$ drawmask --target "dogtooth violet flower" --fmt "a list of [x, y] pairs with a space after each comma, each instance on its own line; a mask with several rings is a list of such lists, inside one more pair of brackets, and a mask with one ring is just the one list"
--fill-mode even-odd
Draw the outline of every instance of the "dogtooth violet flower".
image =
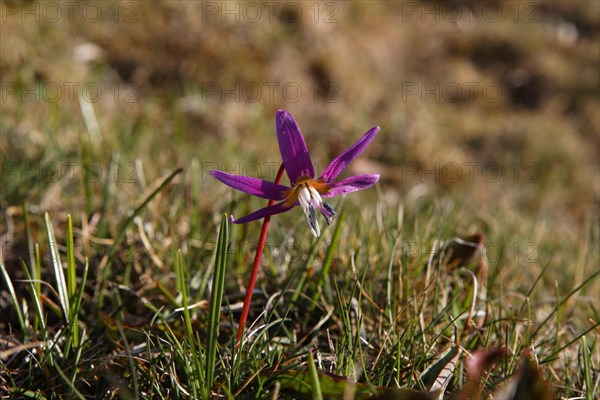
[[315, 236], [320, 236], [320, 229], [315, 210], [319, 211], [329, 224], [336, 214], [332, 206], [323, 199], [364, 189], [373, 186], [379, 179], [379, 174], [369, 174], [353, 176], [337, 181], [336, 179], [351, 161], [366, 148], [380, 129], [375, 126], [365, 133], [359, 140], [328, 164], [319, 178], [315, 180], [315, 171], [303, 137], [298, 125], [290, 113], [284, 110], [279, 110], [276, 115], [276, 129], [278, 141], [284, 167], [291, 184], [289, 187], [253, 177], [236, 175], [217, 170], [210, 171], [212, 177], [233, 188], [255, 196], [279, 202], [258, 210], [244, 217], [237, 219], [231, 219], [233, 223], [240, 224], [288, 211], [298, 205], [302, 207], [306, 220], [311, 232]]

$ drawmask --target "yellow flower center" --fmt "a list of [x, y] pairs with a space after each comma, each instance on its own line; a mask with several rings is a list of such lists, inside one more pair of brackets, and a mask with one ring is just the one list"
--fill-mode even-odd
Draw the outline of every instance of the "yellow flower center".
[[315, 180], [311, 178], [300, 178], [296, 183], [296, 184], [286, 191], [285, 195], [286, 197], [286, 205], [291, 206], [298, 202], [299, 198], [299, 191], [304, 188], [309, 190], [311, 193], [310, 188], [313, 188], [319, 195], [323, 195], [330, 191], [330, 187], [321, 180]]

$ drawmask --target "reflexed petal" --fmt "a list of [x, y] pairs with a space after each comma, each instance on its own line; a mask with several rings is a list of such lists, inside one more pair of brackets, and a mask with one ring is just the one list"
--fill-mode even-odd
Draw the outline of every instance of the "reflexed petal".
[[366, 175], [352, 176], [337, 182], [330, 182], [326, 183], [332, 188], [327, 193], [322, 195], [322, 197], [330, 197], [334, 196], [348, 193], [367, 188], [373, 185], [378, 182], [379, 178], [379, 174], [368, 174]]
[[291, 114], [284, 110], [279, 110], [276, 115], [276, 129], [280, 151], [285, 168], [292, 185], [296, 183], [299, 178], [305, 177], [314, 178], [314, 170], [311, 159], [299, 127]]
[[222, 171], [214, 170], [210, 172], [212, 177], [220, 181], [233, 188], [255, 196], [276, 201], [285, 199], [285, 193], [289, 188], [285, 186], [276, 184], [271, 182], [256, 178], [231, 174]]
[[351, 161], [365, 149], [380, 129], [379, 127], [374, 127], [364, 134], [365, 135], [350, 147], [337, 157], [331, 161], [322, 174], [320, 179], [327, 181], [335, 179], [346, 167]]
[[295, 206], [295, 205], [290, 206], [286, 205], [286, 202], [282, 202], [277, 204], [260, 209], [246, 216], [232, 221], [233, 223], [240, 224], [260, 219], [269, 216], [285, 212], [289, 210]]

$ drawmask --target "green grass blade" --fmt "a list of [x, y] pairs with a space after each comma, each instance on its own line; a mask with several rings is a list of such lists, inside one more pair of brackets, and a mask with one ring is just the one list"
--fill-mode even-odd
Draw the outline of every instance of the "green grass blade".
[[[84, 346], [79, 346], [75, 348], [73, 357], [70, 359], [72, 359], [73, 365], [80, 365], [81, 360], [82, 362], [82, 357]], [[82, 368], [73, 368], [72, 373], [71, 380], [74, 384], [79, 373], [82, 372]], [[81, 341], [85, 341], [86, 332], [84, 328], [81, 334]]]
[[71, 300], [76, 290], [76, 271], [75, 264], [74, 247], [73, 230], [72, 219], [70, 214], [68, 214], [67, 219], [67, 235], [66, 240], [67, 262], [67, 284], [68, 296]]
[[35, 247], [30, 227], [29, 208], [27, 203], [23, 203], [23, 217], [25, 229], [25, 234], [26, 238], [30, 264], [32, 272], [31, 275], [33, 276], [37, 276], [37, 274], [33, 272], [36, 267], [35, 258]]
[[87, 280], [88, 273], [89, 269], [89, 261], [87, 257], [86, 256], [85, 261], [84, 268], [81, 282], [79, 290], [76, 295], [74, 303], [74, 306], [78, 313], [80, 309], [82, 301], [84, 291]]
[[37, 296], [39, 297], [41, 294], [41, 261], [40, 248], [38, 242], [35, 245], [35, 269], [32, 268], [32, 277], [34, 280], [34, 284]]
[[344, 220], [345, 214], [345, 210], [342, 210], [337, 222], [335, 230], [332, 239], [332, 241], [327, 251], [325, 259], [324, 259], [319, 281], [320, 286], [327, 277], [328, 277], [330, 268], [332, 264], [334, 257], [339, 249], [339, 245], [341, 234], [341, 228]]
[[[77, 347], [79, 341], [78, 310], [75, 306], [76, 301], [75, 300], [77, 283], [76, 282], [76, 268], [74, 250], [73, 225], [71, 215], [68, 213], [67, 220], [67, 234], [66, 241], [67, 263], [67, 296], [69, 300], [69, 309], [70, 307], [69, 321], [72, 321], [71, 328], [71, 335], [68, 342], [69, 344], [74, 343]], [[67, 354], [71, 346], [67, 346], [66, 353]]]
[[57, 290], [59, 297], [59, 301], [62, 308], [65, 320], [69, 323], [70, 317], [70, 311], [68, 291], [60, 256], [51, 220], [48, 213], [45, 213], [45, 218], [47, 234], [50, 248], [54, 273], [57, 285]]
[[[35, 325], [39, 325], [40, 329], [34, 329], [34, 332], [38, 332], [44, 343], [48, 343], [48, 336], [46, 328], [46, 322], [44, 316], [40, 288], [39, 290], [40, 281], [32, 278], [24, 261], [21, 259], [21, 265], [25, 278], [28, 282], [32, 300], [34, 305], [35, 315]], [[50, 365], [54, 366], [54, 360], [51, 352], [48, 350], [47, 355]], [[39, 247], [36, 243], [36, 261], [39, 266]]]
[[206, 379], [207, 397], [210, 397], [210, 393], [214, 379], [214, 372], [216, 364], [216, 357], [219, 329], [219, 324], [221, 313], [221, 307], [225, 282], [225, 275], [227, 262], [228, 228], [227, 215], [224, 215], [222, 219], [217, 244], [214, 276], [213, 280], [209, 305], [209, 318], [207, 344], [207, 350], [205, 370], [206, 370]]
[[17, 315], [22, 332], [26, 332], [26, 328], [23, 316], [18, 301], [15, 290], [10, 277], [0, 257], [0, 269], [5, 282], [8, 289], [11, 297], [14, 304], [15, 311]]
[[386, 312], [389, 324], [393, 324], [394, 318], [392, 314], [392, 301], [394, 289], [393, 280], [393, 271], [394, 261], [399, 241], [399, 239], [396, 239], [392, 248], [389, 259], [387, 271], [386, 282]]
[[339, 245], [341, 234], [341, 229], [343, 222], [345, 214], [345, 210], [342, 210], [337, 222], [330, 246], [328, 248], [325, 259], [323, 261], [323, 266], [321, 272], [319, 276], [318, 287], [320, 287], [326, 279], [328, 279], [330, 267], [331, 267], [334, 257], [339, 249]]
[[313, 357], [312, 352], [308, 352], [308, 366], [312, 391], [312, 396], [313, 400], [323, 400], [318, 372]]
[[36, 290], [35, 286], [25, 262], [21, 259], [21, 264], [22, 268], [25, 278], [28, 282], [34, 306], [36, 322], [36, 324], [42, 325], [40, 332], [45, 342], [46, 338], [46, 328], [41, 305], [42, 304], [40, 295]]
[[54, 366], [61, 377], [64, 381], [70, 388], [72, 392], [72, 395], [79, 399], [84, 400], [85, 400], [85, 397], [77, 389], [71, 381], [62, 370], [58, 365], [54, 365]]
[[542, 328], [555, 313], [559, 311], [563, 304], [575, 294], [599, 275], [600, 275], [600, 270], [591, 275], [575, 288], [564, 297], [552, 311], [539, 325], [536, 329], [531, 336], [531, 340], [535, 338]]
[[39, 393], [35, 392], [32, 390], [21, 391], [23, 390], [19, 388], [10, 388], [8, 392], [12, 392], [13, 395], [18, 394], [19, 396], [23, 396], [24, 398], [28, 398], [36, 400], [46, 400], [47, 398]]
[[581, 346], [583, 359], [583, 370], [585, 386], [586, 390], [585, 392], [586, 396], [586, 400], [592, 400], [594, 396], [593, 390], [594, 388], [592, 376], [592, 365], [590, 355], [590, 350], [588, 346], [586, 337], [582, 336], [581, 340], [582, 342]]
[[[202, 387], [207, 385], [202, 385], [202, 376], [198, 350], [196, 347], [196, 337], [192, 328], [191, 319], [188, 304], [189, 304], [187, 296], [187, 285], [183, 284], [181, 287], [181, 293], [184, 319], [187, 336], [189, 343], [193, 364], [193, 374], [196, 379], [192, 381], [192, 390], [194, 394], [194, 397], [197, 397], [197, 386]], [[185, 276], [183, 258], [180, 249], [177, 253], [176, 272], [181, 282], [185, 282]]]
[[301, 277], [297, 285], [297, 289], [296, 293], [292, 297], [291, 302], [295, 304], [298, 300], [298, 294], [304, 291], [304, 286], [307, 282], [308, 277], [310, 273], [314, 259], [317, 253], [319, 244], [324, 235], [322, 235], [314, 240], [308, 255], [301, 269], [304, 273]]
[[[100, 217], [98, 223], [98, 232], [105, 233], [107, 229], [107, 223], [105, 217], [107, 215], [106, 211], [110, 208], [111, 198], [111, 191], [114, 183], [117, 179], [115, 174], [117, 173], [115, 168], [108, 168], [107, 176], [103, 190], [99, 213]], [[118, 163], [118, 159], [115, 153], [113, 153], [109, 165], [115, 165]]]
[[577, 341], [584, 336], [589, 333], [600, 327], [600, 322], [596, 322], [596, 323], [584, 331], [579, 334], [574, 338], [562, 346], [555, 349], [547, 356], [543, 359], [539, 361], [540, 365], [547, 363], [556, 358], [557, 355]]
[[[530, 287], [525, 297], [528, 298], [531, 296], [535, 288], [550, 265], [550, 263], [546, 263], [543, 267]], [[529, 302], [523, 302], [522, 306], [517, 314], [517, 319], [520, 319], [525, 308], [528, 303]]]
[[34, 260], [31, 266], [31, 273], [27, 274], [32, 281], [31, 288], [32, 294], [32, 298], [36, 299], [36, 307], [39, 309], [34, 320], [34, 329], [36, 332], [41, 324], [43, 330], [45, 331], [45, 322], [43, 319], [43, 304], [41, 301], [41, 262], [39, 244], [35, 242], [34, 249]]
[[[85, 176], [83, 180], [82, 178], [83, 194], [85, 199], [86, 211], [86, 215], [92, 215], [94, 211], [94, 206], [93, 187], [95, 179], [92, 177]], [[93, 158], [89, 144], [86, 140], [82, 140], [80, 144], [80, 158], [81, 164], [85, 169], [93, 163]]]

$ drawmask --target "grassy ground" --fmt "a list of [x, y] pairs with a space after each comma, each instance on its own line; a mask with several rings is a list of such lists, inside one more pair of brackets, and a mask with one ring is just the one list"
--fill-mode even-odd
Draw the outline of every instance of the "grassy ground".
[[[2, 188], [1, 192], [0, 395], [9, 398], [177, 398], [218, 396], [233, 398], [318, 398], [317, 386], [324, 396], [354, 398], [381, 387], [428, 390], [441, 365], [450, 369], [445, 395], [460, 397], [477, 350], [506, 349], [476, 384], [486, 394], [520, 381], [531, 386], [543, 378], [556, 398], [594, 398], [600, 383], [599, 321], [600, 114], [599, 77], [600, 10], [597, 2], [487, 2], [481, 3], [395, 2], [253, 3], [121, 1], [73, 5], [57, 2], [3, 2], [0, 42]], [[298, 209], [272, 219], [242, 351], [234, 351], [234, 337], [260, 224], [222, 226], [224, 213], [241, 216], [265, 204], [221, 185], [207, 174], [214, 168], [273, 180], [280, 162], [273, 118], [278, 108], [288, 109], [299, 121], [318, 171], [372, 126], [381, 125], [381, 132], [366, 151], [350, 165], [348, 174], [381, 172], [379, 186], [333, 202], [342, 215], [315, 241]], [[540, 377], [529, 378], [517, 369], [524, 350], [539, 364]], [[224, 273], [222, 307], [208, 301], [219, 291], [218, 273]], [[460, 246], [461, 238], [469, 238], [479, 246]], [[218, 341], [209, 321], [218, 319]], [[456, 363], [441, 356], [448, 348]], [[340, 387], [325, 372], [342, 378]], [[405, 395], [380, 392], [381, 398]]]

